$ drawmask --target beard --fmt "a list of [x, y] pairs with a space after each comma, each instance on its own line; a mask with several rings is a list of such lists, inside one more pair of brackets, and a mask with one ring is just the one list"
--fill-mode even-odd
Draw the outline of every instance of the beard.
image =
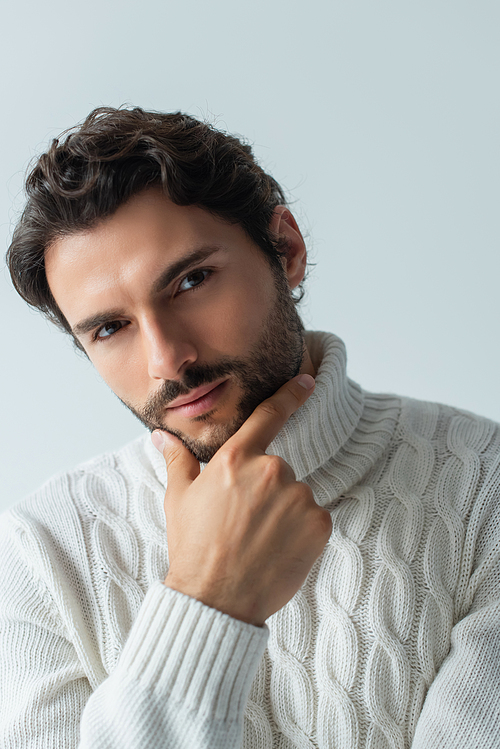
[[[143, 407], [139, 409], [122, 400], [126, 407], [151, 431], [159, 429], [177, 436], [199, 462], [208, 463], [222, 445], [235, 433], [251, 414], [259, 403], [272, 395], [286, 382], [299, 373], [305, 353], [304, 330], [283, 270], [272, 267], [276, 292], [275, 302], [261, 332], [257, 343], [246, 357], [235, 358], [222, 357], [212, 364], [194, 365], [185, 371], [182, 381], [165, 380], [156, 393], [150, 396]], [[167, 405], [177, 397], [186, 395], [193, 389], [212, 382], [228, 374], [240, 388], [242, 394], [232, 419], [224, 424], [211, 424], [208, 438], [196, 439], [177, 429], [167, 427], [162, 423]], [[209, 423], [214, 410], [195, 417], [191, 421]]]

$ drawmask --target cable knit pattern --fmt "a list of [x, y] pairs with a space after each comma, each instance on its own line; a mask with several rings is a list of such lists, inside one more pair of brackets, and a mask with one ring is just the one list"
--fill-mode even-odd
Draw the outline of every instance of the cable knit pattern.
[[315, 667], [318, 679], [323, 686], [319, 701], [316, 729], [319, 748], [339, 747], [352, 748], [359, 746], [359, 729], [357, 713], [351, 696], [358, 668], [359, 650], [359, 641], [352, 617], [358, 603], [362, 588], [364, 565], [360, 547], [370, 525], [374, 507], [374, 493], [370, 487], [359, 487], [332, 513], [333, 529], [315, 585], [319, 611], [322, 615], [316, 647]]
[[268, 450], [290, 462], [298, 479], [309, 484], [317, 502], [332, 513], [332, 535], [301, 590], [260, 629], [233, 619], [162, 585], [169, 559], [162, 501], [167, 479], [164, 461], [147, 436], [110, 455], [103, 456], [53, 480], [1, 518], [0, 547], [3, 581], [0, 593], [0, 746], [10, 749], [144, 749], [443, 749], [498, 748], [500, 741], [500, 427], [484, 419], [448, 407], [364, 392], [346, 377], [344, 344], [329, 333], [306, 334], [308, 347], [318, 372], [315, 392], [288, 422]]
[[405, 742], [403, 726], [409, 699], [411, 671], [408, 654], [403, 644], [408, 638], [415, 608], [415, 581], [410, 567], [421, 539], [424, 514], [421, 498], [427, 487], [433, 467], [434, 457], [430, 442], [436, 426], [436, 408], [421, 416], [410, 408], [403, 415], [400, 424], [401, 441], [390, 464], [387, 477], [391, 495], [381, 523], [377, 541], [377, 550], [381, 563], [373, 579], [370, 596], [370, 622], [375, 634], [375, 640], [368, 659], [365, 695], [372, 719], [369, 732], [367, 746], [403, 749]]

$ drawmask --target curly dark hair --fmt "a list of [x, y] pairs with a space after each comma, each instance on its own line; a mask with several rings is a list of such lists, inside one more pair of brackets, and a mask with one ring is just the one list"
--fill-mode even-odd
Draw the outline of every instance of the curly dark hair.
[[170, 200], [179, 205], [197, 205], [232, 223], [239, 223], [267, 257], [272, 267], [277, 270], [285, 248], [270, 235], [269, 226], [275, 206], [287, 203], [282, 188], [257, 163], [248, 144], [186, 114], [150, 112], [140, 109], [100, 107], [92, 111], [82, 124], [62, 134], [38, 159], [26, 178], [26, 206], [16, 227], [7, 254], [7, 262], [15, 288], [28, 304], [38, 309], [58, 326], [72, 335], [71, 327], [56, 303], [46, 279], [44, 257], [45, 251], [56, 238], [90, 228], [100, 220], [111, 215], [132, 196], [150, 186], [159, 185]]

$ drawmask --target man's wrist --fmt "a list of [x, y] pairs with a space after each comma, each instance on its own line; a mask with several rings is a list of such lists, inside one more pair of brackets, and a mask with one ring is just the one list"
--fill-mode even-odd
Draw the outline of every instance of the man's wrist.
[[265, 619], [255, 601], [246, 600], [241, 595], [235, 596], [221, 590], [221, 585], [201, 585], [178, 580], [170, 572], [162, 583], [167, 587], [192, 598], [209, 607], [245, 623], [260, 627], [264, 625]]

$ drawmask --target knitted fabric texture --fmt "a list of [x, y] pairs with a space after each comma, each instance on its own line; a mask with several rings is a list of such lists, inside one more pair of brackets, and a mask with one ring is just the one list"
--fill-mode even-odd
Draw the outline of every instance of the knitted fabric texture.
[[318, 371], [316, 391], [290, 419], [268, 450], [288, 460], [299, 480], [310, 484], [317, 502], [331, 511], [332, 536], [300, 591], [260, 629], [235, 620], [161, 584], [169, 565], [163, 505], [167, 474], [162, 456], [151, 446], [149, 434], [113, 454], [102, 456], [50, 481], [31, 497], [1, 517], [0, 556], [4, 579], [0, 591], [0, 746], [10, 749], [78, 747], [82, 749], [272, 749], [463, 749], [500, 747], [500, 426], [453, 408], [391, 396], [366, 394], [346, 377], [344, 344], [331, 334], [307, 334], [308, 347]]

